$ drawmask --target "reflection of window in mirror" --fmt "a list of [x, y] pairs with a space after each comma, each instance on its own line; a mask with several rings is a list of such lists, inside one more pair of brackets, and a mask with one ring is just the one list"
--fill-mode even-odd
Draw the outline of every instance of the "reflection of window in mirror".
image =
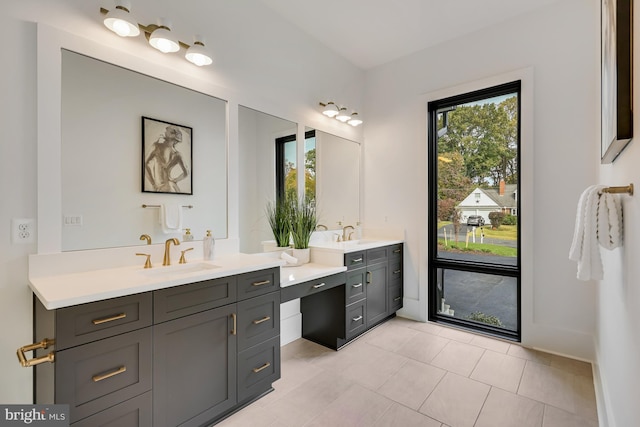
[[305, 195], [308, 200], [316, 200], [316, 143], [315, 130], [312, 130], [305, 132], [305, 146], [304, 150], [305, 156]]
[[296, 177], [297, 173], [296, 164], [296, 134], [282, 137], [276, 139], [276, 193], [279, 200], [283, 199], [285, 195], [297, 197], [297, 186]]

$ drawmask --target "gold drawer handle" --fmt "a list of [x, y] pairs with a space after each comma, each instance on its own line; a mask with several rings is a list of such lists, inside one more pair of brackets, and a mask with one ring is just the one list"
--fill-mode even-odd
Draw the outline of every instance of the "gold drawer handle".
[[401, 300], [401, 297], [396, 297], [395, 299], [394, 297], [394, 302]]
[[362, 286], [364, 284], [360, 283], [356, 285], [352, 285], [353, 288], [358, 288]]
[[353, 323], [354, 322], [357, 322], [363, 319], [363, 316], [361, 315], [359, 316], [358, 316], [354, 318], [352, 318]]
[[271, 366], [270, 362], [266, 362], [265, 364], [260, 367], [256, 368], [253, 368], [253, 372], [256, 373], [258, 373], [263, 370]]
[[236, 313], [232, 313], [231, 315], [233, 323], [233, 329], [230, 331], [231, 335], [237, 335], [237, 317]]
[[265, 281], [256, 282], [252, 283], [252, 286], [259, 286], [266, 285], [272, 282], [269, 280], [263, 280]]
[[326, 283], [319, 283], [321, 284], [314, 285], [313, 288], [316, 289], [320, 288], [326, 285]]
[[397, 249], [392, 252], [396, 253], [400, 253], [401, 251], [401, 249]]
[[126, 372], [126, 366], [122, 366], [117, 369], [111, 372], [103, 374], [93, 376], [92, 379], [94, 382], [98, 382]]
[[25, 352], [33, 351], [37, 349], [45, 349], [55, 344], [55, 340], [46, 338], [40, 342], [31, 344], [21, 347], [17, 351], [17, 355], [19, 362], [22, 367], [29, 367], [37, 365], [41, 363], [48, 362], [54, 363], [55, 359], [55, 352], [51, 352], [43, 356], [32, 358], [34, 359], [26, 359]]
[[367, 276], [366, 283], [369, 284], [371, 283], [372, 279], [372, 273], [369, 271], [367, 271]]
[[363, 259], [361, 256], [360, 258], [354, 259], [351, 260], [352, 265], [354, 263], [362, 262], [363, 260]]
[[253, 324], [256, 325], [260, 324], [267, 321], [271, 319], [271, 317], [269, 316], [265, 316], [264, 318], [257, 320], [253, 320]]
[[393, 274], [397, 274], [401, 273], [401, 271], [399, 268], [397, 271], [396, 269], [393, 273]]
[[98, 325], [126, 318], [126, 313], [121, 313], [116, 315], [99, 319], [95, 319], [91, 321], [94, 325]]

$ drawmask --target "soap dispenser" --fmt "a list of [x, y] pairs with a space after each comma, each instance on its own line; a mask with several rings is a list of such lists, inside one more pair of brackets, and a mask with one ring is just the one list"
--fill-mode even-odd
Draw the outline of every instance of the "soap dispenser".
[[183, 242], [192, 241], [193, 241], [193, 236], [191, 233], [190, 228], [186, 228], [183, 237]]
[[214, 238], [211, 233], [211, 230], [207, 230], [207, 234], [203, 239], [203, 258], [206, 260], [212, 260], [214, 256], [215, 242]]

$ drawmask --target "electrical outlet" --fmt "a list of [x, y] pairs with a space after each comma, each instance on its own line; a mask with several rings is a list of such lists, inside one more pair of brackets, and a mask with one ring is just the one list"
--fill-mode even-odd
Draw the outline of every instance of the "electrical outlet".
[[12, 243], [33, 243], [35, 240], [35, 219], [28, 219], [22, 218], [20, 219], [12, 219]]

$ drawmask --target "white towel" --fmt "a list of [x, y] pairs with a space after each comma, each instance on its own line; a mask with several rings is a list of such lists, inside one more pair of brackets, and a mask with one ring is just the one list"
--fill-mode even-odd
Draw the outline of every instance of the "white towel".
[[164, 234], [169, 234], [179, 232], [182, 230], [182, 206], [179, 204], [160, 204], [159, 213], [159, 220], [162, 230]]
[[298, 265], [298, 259], [284, 252], [281, 253], [281, 258], [286, 261], [288, 266], [294, 266]]
[[581, 195], [578, 203], [574, 233], [573, 239], [569, 254], [570, 259], [577, 262], [577, 278], [581, 280], [601, 280], [603, 276], [603, 267], [599, 246], [611, 249], [621, 246], [622, 242], [622, 211], [620, 201], [617, 196], [607, 193], [601, 193], [605, 186], [599, 185], [594, 185], [587, 188]]
[[611, 250], [618, 247], [622, 246], [622, 211], [620, 197], [609, 193], [603, 193], [600, 197], [600, 201], [598, 209], [598, 240], [600, 244], [607, 249]]

